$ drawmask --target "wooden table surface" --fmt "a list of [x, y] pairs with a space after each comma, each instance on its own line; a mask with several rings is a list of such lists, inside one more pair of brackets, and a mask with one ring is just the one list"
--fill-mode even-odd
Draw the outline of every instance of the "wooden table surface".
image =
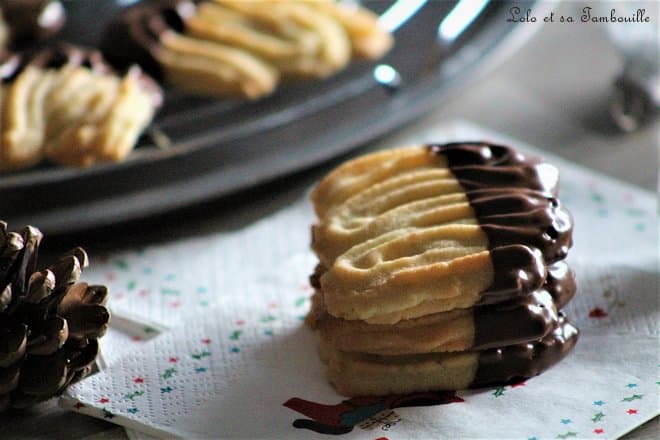
[[[622, 58], [609, 42], [602, 27], [585, 25], [566, 26], [544, 25], [523, 49], [493, 71], [461, 90], [424, 118], [404, 128], [407, 134], [444, 120], [462, 118], [506, 134], [602, 172], [656, 192], [658, 166], [658, 120], [635, 133], [625, 134], [618, 131], [610, 121], [608, 110], [612, 82], [622, 67]], [[237, 228], [251, 220], [286, 206], [292, 198], [298, 197], [338, 160], [254, 190], [156, 218], [134, 222], [114, 229], [68, 237], [49, 238], [51, 253], [78, 244], [83, 244], [93, 256], [95, 250], [121, 249], [131, 245], [126, 237], [139, 237], [142, 245], [213, 230]], [[110, 423], [59, 409], [53, 400], [28, 410], [0, 415], [0, 438], [96, 439], [127, 438], [122, 429]], [[655, 439], [660, 434], [659, 423], [657, 418], [629, 434], [624, 438]], [[562, 5], [563, 9], [577, 7], [569, 2]], [[180, 216], [186, 216], [186, 225], [181, 225]], [[652, 16], [658, 19], [657, 4]]]

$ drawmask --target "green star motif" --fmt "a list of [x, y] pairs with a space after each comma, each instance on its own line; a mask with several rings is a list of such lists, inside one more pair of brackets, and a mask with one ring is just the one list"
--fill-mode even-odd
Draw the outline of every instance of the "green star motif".
[[578, 432], [576, 432], [569, 431], [564, 434], [558, 434], [556, 438], [561, 439], [565, 439], [571, 437], [577, 437]]
[[169, 368], [164, 372], [163, 377], [163, 379], [168, 379], [172, 377], [177, 372], [176, 368]]
[[164, 295], [180, 296], [181, 292], [179, 290], [171, 288], [161, 288], [161, 293]]
[[111, 412], [104, 408], [102, 411], [103, 413], [103, 417], [107, 419], [111, 419], [115, 416]]
[[190, 355], [194, 358], [194, 359], [199, 360], [205, 357], [207, 357], [211, 355], [211, 353], [207, 351], [202, 351], [202, 352]]
[[603, 417], [605, 417], [605, 414], [601, 412], [597, 412], [599, 413], [594, 414], [594, 416], [591, 420], [594, 422], [598, 422], [602, 420]]
[[140, 396], [144, 394], [144, 391], [134, 391], [136, 392], [129, 393], [124, 396], [124, 398], [131, 400], [134, 400], [135, 398]]
[[232, 340], [238, 340], [243, 331], [240, 330], [236, 330], [231, 333], [230, 338]]
[[493, 394], [493, 396], [498, 397], [502, 396], [504, 393], [504, 387], [497, 387], [495, 391], [491, 394]]
[[629, 402], [633, 401], [634, 400], [640, 400], [643, 398], [643, 394], [638, 395], [636, 394], [631, 395], [633, 396], [623, 398], [622, 401]]

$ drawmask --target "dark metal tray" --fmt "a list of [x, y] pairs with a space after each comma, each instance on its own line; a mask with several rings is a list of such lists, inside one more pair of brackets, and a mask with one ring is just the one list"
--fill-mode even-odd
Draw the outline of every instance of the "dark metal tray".
[[[332, 78], [280, 86], [274, 95], [257, 102], [223, 101], [187, 96], [168, 89], [164, 107], [154, 122], [154, 131], [162, 133], [172, 142], [168, 149], [157, 148], [147, 135], [126, 162], [83, 169], [65, 168], [45, 165], [34, 169], [0, 176], [0, 218], [8, 220], [14, 229], [32, 223], [48, 233], [68, 232], [151, 215], [244, 189], [305, 168], [346, 152], [411, 120], [438, 103], [485, 60], [497, 55], [495, 50], [517, 26], [506, 21], [512, 2], [399, 0], [364, 2], [373, 10], [386, 16], [395, 31], [396, 46], [386, 57], [376, 63], [359, 62]], [[115, 1], [65, 1], [70, 17], [63, 38], [93, 46], [104, 23], [119, 7]], [[401, 84], [383, 82], [379, 75], [393, 73], [398, 72]]]

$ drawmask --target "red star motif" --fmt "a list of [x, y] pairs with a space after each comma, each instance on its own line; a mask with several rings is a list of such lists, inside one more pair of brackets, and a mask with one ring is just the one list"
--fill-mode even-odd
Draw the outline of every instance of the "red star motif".
[[136, 335], [137, 336], [133, 336], [132, 335], [131, 340], [136, 342], [138, 341], [141, 341], [142, 340], [141, 337], [140, 337]]
[[511, 388], [521, 387], [526, 385], [527, 384], [523, 381], [515, 384], [513, 384], [511, 386]]
[[241, 319], [240, 319], [236, 321], [236, 325], [239, 325], [240, 326], [245, 324], [245, 321]]
[[637, 414], [638, 411], [634, 409], [628, 409], [626, 412], [629, 414]]
[[133, 382], [137, 384], [144, 383], [144, 378], [138, 376], [139, 377], [134, 378], [133, 381]]
[[106, 404], [107, 403], [111, 400], [106, 397], [101, 397], [103, 398], [100, 398], [98, 402], [102, 404]]
[[211, 343], [211, 339], [207, 338], [205, 338], [201, 340], [202, 343], [208, 345]]
[[302, 290], [305, 291], [309, 291], [311, 289], [309, 285], [305, 284], [302, 284], [301, 287]]
[[119, 300], [120, 300], [124, 298], [124, 294], [120, 293], [118, 293], [114, 295], [114, 299]]
[[600, 307], [596, 307], [589, 311], [588, 317], [593, 318], [603, 318], [608, 316], [608, 313]]
[[170, 357], [168, 361], [171, 363], [177, 363], [179, 359], [176, 357]]
[[144, 297], [148, 296], [150, 292], [146, 289], [141, 289], [138, 294], [140, 295], [138, 296]]
[[277, 303], [273, 302], [272, 302], [268, 304], [268, 308], [271, 309], [276, 309], [278, 307]]
[[74, 406], [75, 409], [79, 410], [84, 407], [86, 406], [80, 402], [77, 402]]
[[106, 274], [106, 279], [110, 281], [112, 281], [116, 279], [116, 275], [113, 273], [111, 272]]
[[603, 434], [604, 432], [604, 430], [600, 428], [596, 428], [598, 429], [594, 429], [593, 432], [596, 434]]
[[176, 301], [172, 303], [169, 305], [173, 308], [177, 308], [181, 306], [181, 305], [180, 301]]

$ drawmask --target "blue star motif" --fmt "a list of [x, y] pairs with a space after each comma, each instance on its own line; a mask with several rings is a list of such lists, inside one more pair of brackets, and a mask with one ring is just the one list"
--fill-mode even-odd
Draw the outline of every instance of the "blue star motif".
[[569, 424], [570, 422], [571, 424], [571, 420], [569, 419], [561, 419], [561, 423], [565, 425]]
[[231, 353], [236, 353], [240, 352], [240, 349], [236, 347], [232, 347], [230, 350]]
[[195, 368], [195, 370], [198, 374], [199, 373], [206, 372], [207, 370], [207, 368], [203, 367], [199, 367]]
[[269, 329], [268, 329], [264, 331], [264, 335], [271, 336], [273, 336], [273, 330]]
[[134, 407], [130, 408], [128, 408], [127, 411], [128, 412], [132, 414], [134, 414], [138, 412], [139, 411], [138, 408]]
[[594, 400], [593, 405], [601, 406], [605, 404], [607, 402], [605, 402], [601, 400], [597, 400], [599, 401], [595, 401]]
[[526, 440], [538, 440], [536, 436], [531, 436], [533, 437], [530, 437]]
[[169, 386], [165, 387], [160, 389], [161, 393], [169, 393], [174, 390], [173, 389], [173, 388]]
[[633, 388], [637, 387], [637, 384], [633, 383], [630, 383], [626, 385], [626, 387], [631, 388]]

